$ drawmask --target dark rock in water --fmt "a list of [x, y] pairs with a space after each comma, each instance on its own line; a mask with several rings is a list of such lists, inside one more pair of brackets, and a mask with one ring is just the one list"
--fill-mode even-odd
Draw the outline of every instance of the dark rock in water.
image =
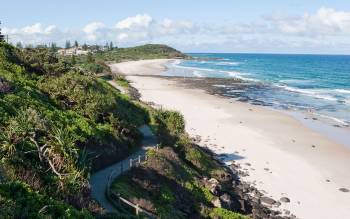
[[312, 120], [319, 120], [317, 118], [313, 117]]
[[342, 192], [350, 192], [350, 190], [346, 188], [340, 188], [339, 190]]
[[264, 196], [260, 198], [260, 201], [263, 203], [271, 206], [275, 204], [277, 202], [275, 200], [269, 197]]
[[342, 126], [338, 125], [332, 125], [335, 127], [340, 128]]
[[285, 203], [289, 203], [290, 201], [291, 200], [287, 197], [283, 197], [279, 199], [281, 200], [280, 201]]

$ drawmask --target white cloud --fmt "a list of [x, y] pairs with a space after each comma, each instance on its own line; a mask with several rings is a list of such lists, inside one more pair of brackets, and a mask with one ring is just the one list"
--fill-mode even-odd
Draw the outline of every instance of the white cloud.
[[88, 24], [83, 28], [83, 32], [87, 33], [86, 34], [86, 39], [87, 39], [91, 41], [97, 40], [99, 37], [100, 36], [104, 34], [102, 33], [105, 26], [103, 23], [99, 22], [93, 22]]
[[249, 51], [282, 52], [306, 50], [317, 51], [317, 49], [322, 52], [326, 50], [345, 52], [350, 53], [350, 12], [340, 11], [330, 8], [321, 8], [314, 13], [306, 13], [293, 17], [284, 15], [280, 16], [273, 15], [269, 17], [264, 17], [249, 23], [219, 23], [195, 24], [190, 21], [173, 20], [166, 18], [158, 20], [153, 18], [147, 14], [140, 14], [126, 18], [116, 22], [115, 25], [108, 26], [103, 23], [95, 21], [88, 24], [82, 28], [77, 30], [60, 30], [54, 25], [45, 26], [39, 23], [19, 28], [3, 28], [3, 32], [10, 35], [10, 39], [14, 42], [19, 41], [35, 44], [44, 43], [48, 43], [54, 41], [62, 45], [67, 40], [78, 40], [79, 42], [96, 43], [104, 44], [108, 41], [112, 41], [121, 46], [145, 43], [166, 43], [188, 51], [193, 49], [197, 50], [227, 51]]
[[51, 25], [49, 26], [44, 29], [44, 33], [47, 34], [51, 34], [58, 28], [54, 25]]
[[270, 19], [272, 25], [275, 25], [282, 33], [309, 36], [326, 36], [338, 34], [350, 34], [350, 12], [338, 11], [334, 9], [330, 8], [320, 8], [316, 14], [312, 14], [306, 13], [303, 16], [295, 18], [281, 17], [283, 18], [274, 18]]
[[99, 22], [93, 22], [88, 24], [83, 28], [83, 31], [88, 34], [94, 33], [105, 26], [103, 23]]
[[120, 33], [120, 35], [119, 33], [117, 37], [118, 39], [118, 40], [122, 41], [128, 38], [129, 37], [128, 34], [124, 33]]
[[39, 23], [37, 23], [31, 26], [27, 26], [23, 28], [22, 27], [22, 32], [26, 34], [31, 34], [40, 33], [44, 32], [42, 30], [42, 25]]
[[126, 19], [120, 21], [114, 26], [118, 29], [130, 29], [141, 28], [145, 28], [149, 27], [153, 20], [154, 19], [150, 16], [146, 14], [140, 15], [140, 14], [135, 16], [126, 18]]
[[16, 34], [16, 33], [21, 34], [26, 34], [30, 35], [37, 34], [49, 34], [53, 33], [56, 29], [56, 26], [54, 25], [50, 25], [46, 27], [42, 27], [44, 26], [40, 23], [37, 23], [30, 26], [26, 26], [19, 30], [17, 29], [6, 29], [9, 33]]

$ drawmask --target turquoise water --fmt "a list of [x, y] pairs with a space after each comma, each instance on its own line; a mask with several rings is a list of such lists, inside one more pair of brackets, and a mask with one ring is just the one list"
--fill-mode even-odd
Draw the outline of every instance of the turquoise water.
[[313, 112], [318, 115], [332, 120], [342, 125], [346, 125], [350, 124], [350, 56], [322, 55], [288, 55], [266, 54], [189, 54], [202, 59], [198, 60], [179, 61], [170, 65], [166, 74], [176, 76], [199, 77], [214, 77], [225, 78], [234, 77], [243, 79], [251, 84], [247, 89], [241, 91], [231, 90], [229, 86], [226, 90], [226, 96], [231, 96], [237, 98], [237, 91], [241, 97], [253, 101], [278, 108], [286, 108]]

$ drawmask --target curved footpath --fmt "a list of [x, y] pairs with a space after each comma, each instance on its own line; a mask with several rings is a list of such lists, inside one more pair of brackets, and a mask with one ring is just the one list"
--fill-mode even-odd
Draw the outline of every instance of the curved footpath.
[[108, 212], [112, 212], [116, 210], [108, 200], [105, 194], [107, 189], [111, 174], [113, 171], [113, 176], [112, 181], [122, 174], [121, 169], [121, 165], [123, 165], [124, 172], [130, 169], [130, 164], [129, 166], [130, 159], [135, 159], [141, 156], [146, 154], [147, 150], [151, 149], [151, 148], [155, 147], [158, 142], [156, 137], [148, 126], [144, 125], [139, 129], [142, 133], [144, 137], [142, 143], [142, 147], [137, 151], [125, 159], [106, 168], [92, 174], [90, 181], [91, 188], [92, 190], [91, 194], [94, 199], [99, 202], [102, 207]]

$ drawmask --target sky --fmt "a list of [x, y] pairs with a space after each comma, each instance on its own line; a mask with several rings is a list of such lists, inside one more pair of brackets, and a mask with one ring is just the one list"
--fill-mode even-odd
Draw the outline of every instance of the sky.
[[175, 0], [108, 0], [90, 1], [76, 0], [72, 1], [64, 0], [52, 0], [48, 1], [40, 0], [0, 0], [0, 19], [2, 23], [2, 32], [8, 35], [12, 43], [21, 42], [25, 44], [41, 44], [55, 42], [62, 47], [67, 40], [91, 44], [104, 44], [110, 41], [120, 47], [124, 47], [150, 43], [158, 43], [167, 44], [185, 52], [232, 52], [257, 53], [350, 54], [350, 0], [250, 0], [241, 1], [231, 0]]

